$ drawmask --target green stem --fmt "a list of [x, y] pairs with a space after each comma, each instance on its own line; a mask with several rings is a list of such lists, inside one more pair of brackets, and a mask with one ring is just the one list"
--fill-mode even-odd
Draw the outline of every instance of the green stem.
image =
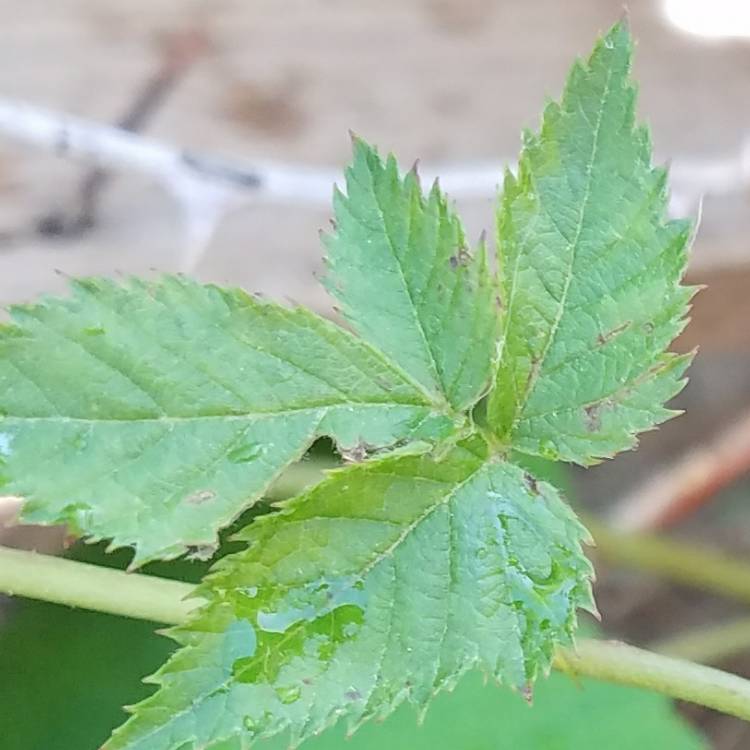
[[698, 628], [651, 645], [658, 652], [680, 658], [707, 664], [716, 664], [736, 654], [743, 652], [750, 652], [750, 617], [744, 617], [710, 627]]
[[[193, 589], [192, 585], [140, 574], [135, 574], [34, 553], [0, 547], [0, 591], [104, 612], [171, 624], [184, 622], [192, 608], [200, 604], [199, 600], [185, 601]], [[555, 660], [555, 667], [565, 672], [656, 691], [675, 698], [694, 702], [750, 721], [750, 681], [707, 667], [652, 653], [616, 642], [580, 640], [575, 649], [560, 650]]]
[[671, 580], [750, 603], [750, 564], [698, 546], [645, 534], [633, 534], [615, 531], [588, 516], [582, 520], [594, 537], [597, 553], [605, 561], [644, 570], [661, 575]]
[[199, 604], [196, 600], [184, 601], [193, 588], [189, 584], [141, 574], [129, 574], [119, 570], [26, 551], [0, 547], [0, 593], [16, 595], [123, 616], [163, 623], [176, 624], [183, 621], [191, 610]]
[[561, 650], [556, 657], [555, 666], [562, 671], [658, 692], [673, 698], [699, 704], [750, 721], [750, 681], [713, 668], [643, 650], [619, 642], [594, 640], [579, 640], [575, 649]]

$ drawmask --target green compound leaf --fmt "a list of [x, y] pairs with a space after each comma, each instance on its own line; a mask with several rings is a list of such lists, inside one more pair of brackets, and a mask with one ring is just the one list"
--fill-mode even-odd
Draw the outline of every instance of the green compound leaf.
[[[183, 648], [152, 678], [160, 688], [111, 739], [106, 750], [245, 750], [254, 740], [288, 731], [295, 743], [346, 716], [352, 726], [386, 716], [404, 701], [424, 710], [432, 697], [473, 667], [523, 691], [548, 667], [554, 647], [571, 641], [577, 607], [592, 609], [589, 565], [580, 548], [587, 534], [553, 488], [507, 460], [509, 456], [540, 456], [589, 464], [634, 444], [636, 434], [671, 415], [662, 404], [680, 389], [687, 358], [663, 353], [682, 327], [692, 289], [681, 286], [690, 226], [665, 220], [665, 173], [652, 168], [648, 133], [634, 125], [634, 91], [629, 79], [631, 44], [625, 27], [617, 26], [599, 43], [588, 63], [575, 65], [561, 103], [548, 106], [540, 135], [527, 135], [517, 178], [507, 175], [498, 217], [500, 313], [484, 247], [470, 255], [461, 225], [436, 186], [425, 197], [413, 172], [401, 177], [395, 162], [356, 140], [353, 166], [347, 171], [347, 194], [335, 194], [336, 230], [328, 239], [329, 287], [363, 341], [309, 313], [258, 302], [245, 294], [170, 278], [157, 283], [78, 282], [72, 298], [12, 310], [14, 323], [0, 330], [0, 478], [4, 492], [25, 497], [24, 520], [68, 523], [84, 534], [135, 546], [137, 563], [214, 544], [216, 532], [256, 499], [318, 436], [329, 435], [355, 458], [371, 448], [400, 448], [399, 452], [341, 471], [242, 532], [248, 548], [220, 562], [198, 591], [209, 603], [191, 622], [171, 632]], [[488, 422], [475, 429], [471, 413]]]
[[355, 137], [353, 165], [346, 172], [347, 195], [335, 191], [335, 234], [325, 238], [328, 250], [326, 287], [342, 306], [342, 312], [362, 336], [404, 368], [431, 393], [441, 394], [459, 410], [472, 406], [490, 385], [491, 369], [497, 345], [496, 287], [488, 269], [486, 250], [482, 242], [475, 257], [469, 252], [461, 223], [449, 207], [436, 182], [425, 198], [414, 169], [402, 178], [392, 155], [383, 163], [375, 150]]
[[593, 608], [590, 587], [591, 568], [579, 546], [587, 533], [550, 485], [537, 481], [518, 467], [490, 456], [485, 443], [476, 436], [455, 446], [441, 460], [429, 455], [394, 456], [337, 471], [321, 484], [283, 506], [281, 511], [249, 526], [242, 534], [250, 547], [221, 561], [198, 590], [210, 602], [192, 622], [171, 632], [184, 647], [152, 678], [162, 689], [135, 708], [135, 716], [115, 734], [105, 750], [195, 750], [233, 739], [228, 747], [245, 748], [251, 740], [289, 730], [294, 744], [346, 716], [353, 727], [370, 718], [384, 718], [405, 700], [424, 710], [436, 692], [454, 686], [460, 676], [474, 666], [504, 683], [524, 689], [550, 665], [554, 644], [571, 642], [576, 607]]
[[217, 531], [256, 500], [289, 463], [298, 460], [316, 437], [329, 434], [345, 448], [362, 445], [377, 447], [408, 439], [436, 439], [451, 430], [451, 420], [418, 387], [367, 346], [339, 328], [301, 309], [291, 310], [258, 301], [240, 291], [225, 291], [175, 277], [152, 283], [131, 280], [122, 285], [102, 280], [73, 282], [74, 296], [12, 309], [13, 324], [0, 330], [0, 446], [3, 492], [26, 498], [22, 520], [33, 523], [65, 523], [93, 538], [112, 538], [114, 546], [135, 545], [137, 562], [180, 555], [187, 548], [215, 544]]
[[635, 89], [629, 78], [631, 42], [625, 25], [617, 25], [596, 47], [588, 62], [574, 64], [561, 102], [547, 105], [540, 134], [526, 134], [517, 177], [507, 174], [497, 218], [504, 311], [502, 357], [488, 411], [495, 430], [517, 450], [588, 465], [635, 444], [635, 434], [672, 416], [662, 405], [683, 387], [682, 375], [689, 359], [663, 353], [682, 328], [692, 290], [679, 285], [685, 266], [691, 225], [683, 221], [665, 221], [666, 173], [651, 166], [651, 144], [647, 130], [634, 124]]

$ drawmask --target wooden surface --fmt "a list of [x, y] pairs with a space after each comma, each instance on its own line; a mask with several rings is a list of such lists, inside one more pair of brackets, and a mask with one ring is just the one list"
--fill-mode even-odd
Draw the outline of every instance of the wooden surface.
[[[517, 154], [521, 126], [536, 126], [545, 97], [557, 95], [572, 58], [589, 50], [596, 35], [622, 14], [621, 0], [411, 0], [289, 0], [216, 0], [210, 3], [175, 0], [123, 3], [112, 0], [0, 0], [3, 31], [0, 49], [0, 94], [105, 121], [115, 120], [155, 68], [166, 33], [195, 25], [208, 32], [212, 51], [194, 67], [153, 121], [148, 134], [179, 144], [250, 159], [267, 158], [324, 166], [343, 165], [348, 155], [350, 128], [397, 154], [406, 165], [419, 156], [424, 164], [512, 159]], [[34, 230], [35, 221], [50, 208], [68, 201], [81, 169], [61, 160], [0, 139], [0, 301], [25, 300], [43, 290], [61, 290], [65, 282], [54, 269], [71, 275], [176, 269], [180, 250], [180, 219], [172, 200], [159, 187], [131, 174], [121, 177], [106, 194], [100, 226], [82, 238], [66, 240], [42, 238]], [[674, 31], [663, 18], [657, 0], [629, 2], [630, 23], [639, 43], [636, 67], [642, 90], [641, 115], [652, 124], [658, 157], [675, 161], [738, 154], [742, 137], [750, 128], [750, 42], [704, 43]], [[257, 206], [231, 216], [222, 226], [196, 273], [205, 279], [235, 283], [327, 310], [328, 302], [312, 277], [319, 264], [318, 229], [327, 223], [327, 211], [301, 206]], [[694, 257], [696, 273], [749, 260], [747, 195], [706, 200]], [[464, 206], [471, 236], [492, 224], [492, 202], [490, 198]]]

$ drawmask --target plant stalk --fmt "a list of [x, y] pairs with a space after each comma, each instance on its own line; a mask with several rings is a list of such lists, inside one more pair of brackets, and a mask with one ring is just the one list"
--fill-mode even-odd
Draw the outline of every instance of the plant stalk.
[[184, 601], [194, 587], [182, 582], [141, 574], [129, 574], [119, 570], [37, 553], [0, 546], [0, 593], [15, 595], [122, 616], [161, 623], [176, 624], [184, 621], [188, 614], [199, 605], [199, 600]]
[[737, 654], [750, 651], [750, 617], [744, 617], [708, 627], [698, 628], [649, 645], [657, 652], [680, 658], [707, 664], [717, 664]]
[[[0, 592], [174, 625], [185, 621], [191, 610], [200, 604], [200, 599], [186, 600], [194, 588], [190, 584], [112, 569], [30, 552], [0, 547]], [[563, 672], [656, 691], [671, 697], [696, 703], [750, 721], [750, 681], [712, 668], [649, 652], [617, 642], [582, 639], [574, 649], [560, 649], [553, 665]]]
[[590, 531], [595, 541], [595, 554], [606, 562], [648, 571], [673, 581], [750, 603], [750, 563], [695, 545], [647, 534], [616, 531], [590, 517], [583, 517], [583, 522]]
[[559, 650], [555, 658], [555, 667], [563, 672], [645, 689], [660, 693], [672, 698], [698, 704], [745, 720], [750, 721], [750, 681], [720, 670], [637, 648], [617, 641], [581, 639], [574, 649]]

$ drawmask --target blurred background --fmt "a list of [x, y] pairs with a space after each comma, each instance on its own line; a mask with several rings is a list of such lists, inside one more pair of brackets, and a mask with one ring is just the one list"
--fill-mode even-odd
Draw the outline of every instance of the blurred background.
[[[349, 156], [349, 129], [396, 155], [406, 169], [418, 158], [423, 176], [438, 175], [464, 215], [470, 238], [491, 227], [495, 190], [503, 167], [516, 161], [522, 127], [536, 127], [545, 98], [558, 96], [570, 62], [625, 12], [621, 0], [275, 0], [154, 0], [125, 3], [108, 0], [0, 0], [0, 303], [18, 302], [65, 289], [67, 276], [185, 271], [207, 281], [236, 285], [334, 315], [315, 275], [321, 267], [318, 231], [328, 225], [331, 187]], [[673, 214], [700, 217], [688, 281], [707, 286], [695, 299], [692, 324], [675, 347], [683, 352], [700, 345], [688, 388], [676, 402], [687, 414], [642, 438], [641, 449], [595, 468], [564, 475], [572, 503], [619, 534], [634, 532], [632, 550], [619, 538], [599, 544], [597, 594], [606, 634], [640, 644], [696, 649], [699, 657], [750, 677], [750, 566], [750, 77], [750, 5], [744, 0], [630, 0], [626, 13], [638, 44], [635, 73], [640, 83], [640, 117], [651, 125], [657, 160], [671, 164]], [[97, 747], [122, 716], [119, 707], [148, 693], [136, 680], [159, 664], [171, 645], [151, 634], [154, 627], [20, 600], [0, 602], [0, 747], [4, 750], [84, 750]], [[408, 714], [346, 747], [552, 748], [750, 748], [749, 726], [708, 711], [670, 705], [631, 691], [558, 682], [530, 713], [520, 700], [473, 682], [442, 703], [420, 735]], [[66, 543], [64, 530], [0, 527], [0, 542], [122, 565], [126, 560]], [[703, 549], [735, 560], [735, 584], [701, 580]], [[201, 574], [200, 565], [182, 563], [158, 571], [189, 579]], [[714, 634], [710, 644], [669, 640], [696, 632]], [[681, 544], [653, 552], [644, 533]], [[580, 720], [566, 735], [552, 719]]]

